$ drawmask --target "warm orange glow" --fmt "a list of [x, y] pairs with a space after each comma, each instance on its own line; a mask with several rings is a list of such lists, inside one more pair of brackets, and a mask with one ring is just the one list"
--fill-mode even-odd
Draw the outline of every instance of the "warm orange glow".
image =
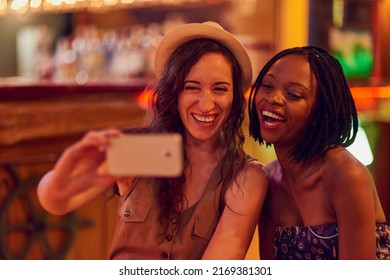
[[[93, 12], [103, 12], [108, 10], [126, 8], [150, 6], [155, 5], [155, 6], [162, 5], [174, 5], [198, 2], [206, 2], [199, 0], [182, 0], [178, 1], [156, 0], [153, 1], [149, 0], [0, 0], [0, 15], [11, 13], [49, 12], [64, 12], [82, 10], [87, 10]], [[208, 0], [212, 5], [224, 0]]]
[[309, 13], [309, 0], [297, 0], [293, 1], [287, 0], [278, 0], [276, 5], [278, 10], [278, 15], [276, 18], [278, 21], [278, 28], [275, 34], [276, 36], [276, 51], [278, 51], [287, 48], [304, 45], [308, 45]]
[[390, 86], [369, 86], [365, 87], [351, 87], [351, 91], [355, 101], [356, 106], [358, 110], [358, 111], [371, 110], [375, 110], [377, 106], [377, 103], [378, 99], [390, 99]]
[[[390, 99], [390, 86], [374, 87], [351, 87], [351, 91], [355, 101], [358, 110], [362, 110], [375, 109], [377, 99]], [[137, 102], [140, 107], [144, 109], [149, 109], [149, 99], [151, 92], [150, 90], [146, 90], [139, 94], [137, 98]], [[249, 88], [245, 95], [246, 100], [250, 100], [249, 99], [251, 88]]]
[[386, 99], [390, 98], [390, 86], [376, 86], [368, 87], [370, 86], [366, 87], [351, 87], [351, 91], [355, 99], [366, 99], [377, 98], [381, 99], [386, 98]]
[[244, 95], [246, 100], [248, 101], [250, 96], [251, 88], [251, 86]]
[[139, 94], [137, 98], [137, 102], [138, 106], [146, 110], [149, 108], [149, 98], [151, 94], [151, 91], [149, 90], [144, 90], [143, 92]]

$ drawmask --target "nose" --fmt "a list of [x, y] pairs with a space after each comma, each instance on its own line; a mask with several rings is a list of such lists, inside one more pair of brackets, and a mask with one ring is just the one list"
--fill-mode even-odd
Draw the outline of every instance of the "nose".
[[201, 94], [198, 103], [198, 105], [200, 109], [203, 113], [207, 113], [213, 110], [215, 105], [215, 101], [214, 94], [209, 90], [204, 90]]
[[282, 90], [278, 89], [274, 89], [272, 92], [268, 92], [265, 97], [265, 100], [270, 104], [278, 105], [282, 105], [284, 101], [283, 93]]

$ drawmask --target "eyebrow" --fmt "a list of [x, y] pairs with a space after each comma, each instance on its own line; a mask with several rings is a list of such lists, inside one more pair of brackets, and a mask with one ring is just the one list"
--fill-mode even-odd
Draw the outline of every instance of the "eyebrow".
[[[216, 85], [225, 85], [229, 86], [232, 85], [228, 82], [224, 81], [220, 81], [213, 84]], [[199, 84], [201, 83], [195, 80], [187, 80], [183, 82], [186, 83], [192, 83]]]

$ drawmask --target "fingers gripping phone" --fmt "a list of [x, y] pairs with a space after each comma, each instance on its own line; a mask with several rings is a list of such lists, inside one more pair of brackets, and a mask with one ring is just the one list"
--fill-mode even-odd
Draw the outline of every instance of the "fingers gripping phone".
[[183, 147], [181, 135], [176, 133], [168, 133], [164, 134], [135, 134], [121, 135], [120, 137], [113, 139], [110, 147], [107, 151], [107, 165], [109, 173], [116, 176], [130, 176], [153, 177], [177, 177], [182, 173], [183, 167]]

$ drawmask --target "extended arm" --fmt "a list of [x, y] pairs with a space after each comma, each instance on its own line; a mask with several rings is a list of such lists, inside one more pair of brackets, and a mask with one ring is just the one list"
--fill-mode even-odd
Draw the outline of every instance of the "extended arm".
[[114, 183], [116, 179], [112, 176], [99, 172], [99, 168], [105, 160], [105, 152], [110, 143], [110, 138], [117, 136], [119, 132], [115, 130], [107, 130], [103, 131], [93, 131], [88, 133], [78, 142], [67, 148], [56, 163], [52, 171], [48, 172], [40, 181], [37, 190], [38, 197], [41, 204], [48, 212], [59, 215], [67, 213], [76, 209], [92, 199], [102, 192]]

